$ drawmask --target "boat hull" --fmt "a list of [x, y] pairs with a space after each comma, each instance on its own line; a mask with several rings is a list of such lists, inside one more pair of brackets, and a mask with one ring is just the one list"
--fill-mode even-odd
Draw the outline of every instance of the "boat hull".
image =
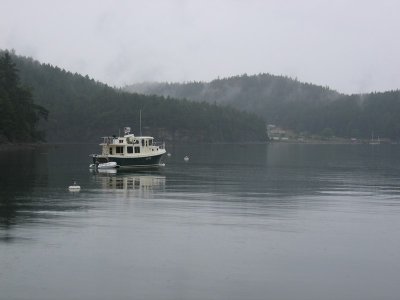
[[[124, 157], [108, 156], [107, 158], [108, 162], [115, 162], [118, 166], [120, 168], [156, 168], [161, 166], [160, 162], [163, 154], [158, 155], [142, 157]], [[94, 158], [94, 162], [95, 160], [97, 158]]]

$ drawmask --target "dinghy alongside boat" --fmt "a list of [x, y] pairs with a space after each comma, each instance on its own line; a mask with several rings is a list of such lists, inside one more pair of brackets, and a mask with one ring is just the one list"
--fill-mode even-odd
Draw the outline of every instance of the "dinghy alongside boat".
[[119, 167], [116, 162], [112, 162], [100, 163], [97, 162], [90, 165], [89, 166], [90, 169], [112, 169], [117, 168]]

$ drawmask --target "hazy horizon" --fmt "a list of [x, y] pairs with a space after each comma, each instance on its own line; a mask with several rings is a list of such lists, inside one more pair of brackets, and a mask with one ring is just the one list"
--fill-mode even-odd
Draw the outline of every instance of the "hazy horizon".
[[400, 34], [400, 22], [397, 17], [400, 4], [395, 1], [363, 1], [357, 0], [332, 2], [327, 0], [281, 1], [188, 1], [179, 0], [167, 1], [112, 1], [108, 0], [79, 2], [74, 0], [67, 3], [44, 0], [35, 1], [19, 0], [10, 1], [6, 0], [0, 13], [0, 49], [14, 49], [18, 55], [31, 57], [43, 63], [48, 63], [117, 87], [143, 82], [174, 82], [207, 81], [244, 74], [252, 75], [262, 73], [286, 76], [306, 82], [329, 87], [342, 93], [364, 93], [377, 91], [398, 90], [400, 86], [400, 43], [397, 38]]

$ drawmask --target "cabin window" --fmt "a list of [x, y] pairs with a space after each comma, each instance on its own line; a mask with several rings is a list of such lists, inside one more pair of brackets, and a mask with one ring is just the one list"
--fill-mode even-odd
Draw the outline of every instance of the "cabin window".
[[122, 153], [124, 153], [123, 148], [122, 146], [117, 146], [116, 149], [116, 153], [124, 154]]
[[109, 148], [109, 153], [112, 155], [113, 154], [112, 147]]
[[142, 140], [142, 145], [144, 148], [145, 143], [144, 145], [145, 142], [142, 138], [141, 142]]
[[146, 146], [148, 146], [148, 140], [146, 140]]
[[123, 143], [123, 140], [121, 139], [120, 138], [119, 143]]
[[136, 153], [140, 153], [140, 147], [136, 146], [135, 148], [134, 146], [135, 152]]
[[152, 146], [153, 142], [153, 140], [149, 140], [149, 145]]
[[127, 152], [128, 154], [132, 154], [133, 152], [133, 147], [132, 146], [128, 146], [127, 148]]

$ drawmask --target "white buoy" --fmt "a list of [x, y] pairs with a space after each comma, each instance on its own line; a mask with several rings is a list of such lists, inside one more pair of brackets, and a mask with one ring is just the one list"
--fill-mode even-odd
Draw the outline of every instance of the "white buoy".
[[171, 155], [171, 153], [167, 153], [167, 156], [170, 157]]
[[74, 180], [73, 185], [69, 186], [69, 190], [72, 191], [79, 191], [81, 187], [75, 183], [77, 182], [75, 181]]
[[189, 161], [189, 157], [187, 156], [185, 156], [184, 158], [184, 162], [185, 160], [186, 162]]

